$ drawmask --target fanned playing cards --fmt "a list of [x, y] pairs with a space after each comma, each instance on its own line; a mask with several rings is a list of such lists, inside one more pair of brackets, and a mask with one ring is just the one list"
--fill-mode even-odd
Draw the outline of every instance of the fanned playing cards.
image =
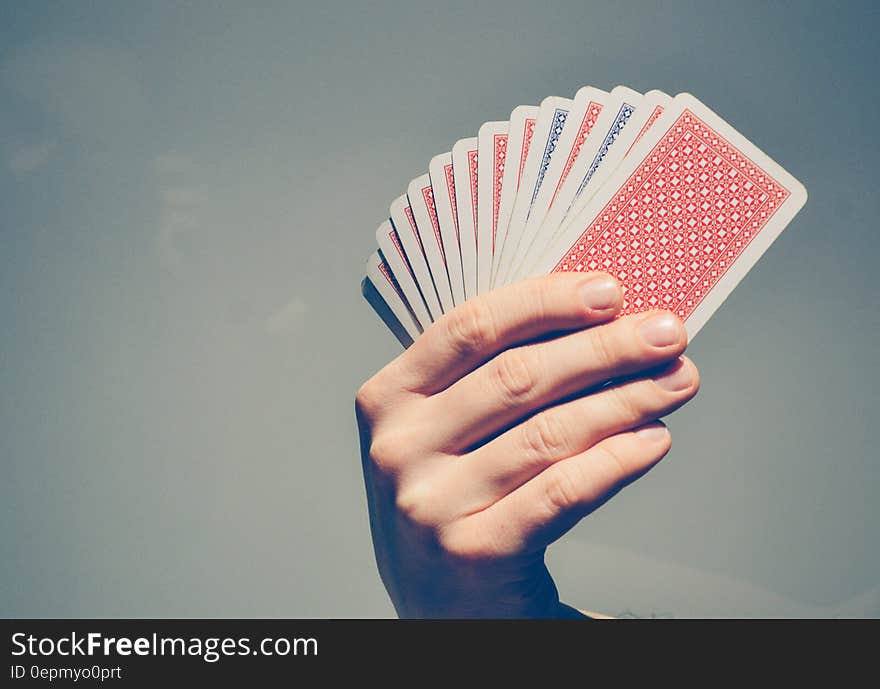
[[624, 287], [623, 314], [665, 308], [681, 316], [692, 338], [803, 206], [808, 193], [796, 179], [692, 95], [684, 93], [671, 97], [657, 90], [641, 94], [620, 85], [609, 92], [586, 86], [571, 98], [548, 97], [538, 106], [518, 106], [507, 121], [486, 122], [473, 137], [460, 139], [449, 152], [433, 157], [426, 173], [412, 180], [403, 195], [390, 204], [389, 216], [376, 231], [378, 250], [369, 258], [363, 294], [405, 347], [435, 320], [465, 300], [523, 278], [559, 271], [603, 271], [614, 275]]

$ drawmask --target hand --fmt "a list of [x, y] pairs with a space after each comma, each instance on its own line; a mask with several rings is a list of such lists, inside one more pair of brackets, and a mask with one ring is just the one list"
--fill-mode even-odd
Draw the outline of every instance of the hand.
[[373, 542], [381, 578], [400, 617], [545, 617], [559, 614], [558, 592], [544, 563], [545, 547], [631, 482], [643, 475], [666, 454], [672, 441], [666, 427], [655, 421], [695, 396], [700, 382], [695, 365], [682, 356], [687, 337], [682, 323], [671, 313], [660, 311], [615, 318], [623, 301], [618, 283], [605, 274], [563, 273], [518, 283], [472, 299], [438, 320], [407, 350], [361, 387], [356, 403]]

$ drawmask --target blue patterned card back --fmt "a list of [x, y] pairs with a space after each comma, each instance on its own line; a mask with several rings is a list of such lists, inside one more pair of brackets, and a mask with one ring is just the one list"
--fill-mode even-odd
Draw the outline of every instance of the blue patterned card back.
[[580, 195], [604, 159], [608, 151], [627, 123], [635, 110], [635, 106], [623, 102], [616, 116], [592, 162], [586, 173], [584, 178], [577, 191], [575, 198]]
[[561, 136], [569, 111], [564, 109], [557, 108], [554, 113], [551, 129], [545, 148], [539, 169], [531, 200], [530, 205], [534, 203], [545, 175], [549, 166], [551, 158]]

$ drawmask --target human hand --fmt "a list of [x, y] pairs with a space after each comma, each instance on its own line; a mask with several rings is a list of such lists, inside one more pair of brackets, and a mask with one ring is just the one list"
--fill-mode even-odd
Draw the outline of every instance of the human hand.
[[356, 404], [373, 543], [381, 578], [400, 617], [553, 617], [560, 612], [558, 593], [544, 562], [545, 547], [657, 463], [670, 450], [670, 432], [657, 420], [695, 396], [700, 382], [695, 365], [682, 355], [688, 339], [682, 323], [670, 312], [658, 311], [616, 318], [623, 300], [618, 284], [606, 274], [561, 273], [514, 284], [467, 301], [429, 327], [411, 347], [365, 383], [358, 392]]

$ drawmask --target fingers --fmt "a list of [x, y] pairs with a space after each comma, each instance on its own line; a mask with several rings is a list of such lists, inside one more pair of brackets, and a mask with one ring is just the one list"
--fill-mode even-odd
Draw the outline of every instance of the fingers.
[[544, 342], [532, 344], [508, 350], [440, 393], [426, 400], [430, 416], [435, 420], [428, 432], [432, 446], [458, 451], [471, 447], [536, 411], [558, 400], [610, 380], [659, 366], [678, 357], [686, 347], [687, 334], [681, 321], [671, 313], [659, 311], [627, 316], [599, 326]]
[[403, 389], [429, 394], [442, 390], [504, 349], [555, 332], [583, 328], [609, 320], [619, 311], [622, 301], [621, 289], [614, 279], [603, 273], [560, 273], [517, 283], [471, 299], [445, 315], [432, 325], [393, 363], [393, 372]]
[[665, 426], [657, 422], [638, 429], [611, 436], [584, 452], [556, 463], [489, 508], [450, 524], [444, 535], [444, 542], [465, 552], [469, 546], [483, 551], [474, 555], [491, 556], [529, 552], [545, 547], [565, 533], [582, 518], [600, 506], [622, 488], [642, 475], [662, 459], [671, 446], [671, 437]]
[[693, 397], [699, 388], [699, 375], [695, 365], [682, 356], [670, 365], [655, 371], [651, 377], [634, 380], [541, 411], [463, 458], [459, 465], [458, 492], [469, 514], [493, 504], [555, 463], [581, 453], [607, 437], [641, 426], [670, 413]]

